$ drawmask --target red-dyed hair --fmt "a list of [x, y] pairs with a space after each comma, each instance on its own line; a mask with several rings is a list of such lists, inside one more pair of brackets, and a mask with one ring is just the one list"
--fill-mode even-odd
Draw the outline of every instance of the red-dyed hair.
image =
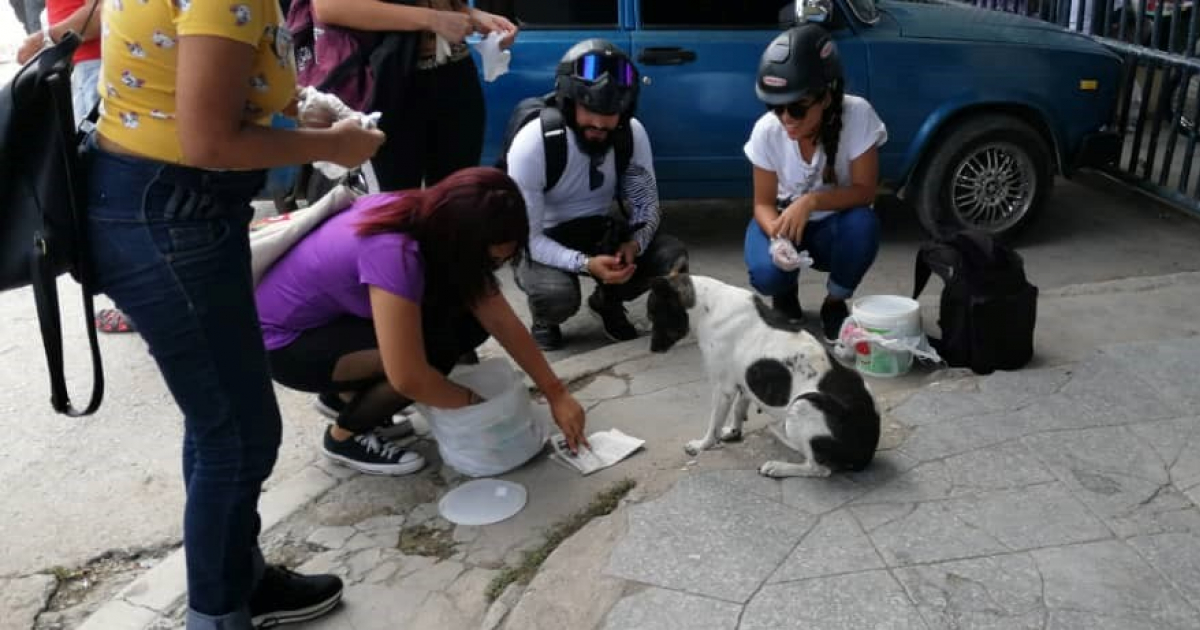
[[426, 291], [437, 297], [455, 299], [469, 307], [500, 288], [488, 246], [515, 242], [519, 259], [528, 249], [529, 225], [524, 199], [515, 183], [501, 170], [488, 167], [470, 167], [453, 173], [432, 187], [397, 192], [393, 201], [375, 208], [357, 227], [358, 234], [363, 236], [404, 231], [418, 241], [426, 266]]

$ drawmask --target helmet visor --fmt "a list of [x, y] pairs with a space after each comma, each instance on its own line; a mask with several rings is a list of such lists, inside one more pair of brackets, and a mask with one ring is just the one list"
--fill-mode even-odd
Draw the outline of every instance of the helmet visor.
[[626, 58], [622, 56], [612, 56], [599, 53], [588, 53], [575, 60], [573, 74], [575, 78], [587, 83], [594, 83], [599, 81], [607, 75], [615, 84], [621, 87], [630, 87], [635, 84], [637, 77], [637, 71], [633, 64]]

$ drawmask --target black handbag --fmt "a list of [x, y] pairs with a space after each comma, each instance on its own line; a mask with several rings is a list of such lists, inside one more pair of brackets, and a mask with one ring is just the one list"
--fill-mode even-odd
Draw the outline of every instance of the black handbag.
[[[52, 407], [58, 412], [71, 416], [89, 415], [97, 410], [103, 397], [104, 379], [94, 318], [94, 282], [89, 271], [86, 207], [86, 170], [83, 165], [84, 132], [75, 127], [71, 86], [72, 57], [81, 40], [73, 33], [67, 33], [60, 42], [43, 50], [21, 68], [7, 85], [0, 88], [0, 209], [0, 292], [31, 285], [34, 297], [49, 370]], [[69, 272], [81, 286], [93, 371], [92, 398], [82, 411], [71, 405], [64, 375], [62, 325], [56, 278]]]

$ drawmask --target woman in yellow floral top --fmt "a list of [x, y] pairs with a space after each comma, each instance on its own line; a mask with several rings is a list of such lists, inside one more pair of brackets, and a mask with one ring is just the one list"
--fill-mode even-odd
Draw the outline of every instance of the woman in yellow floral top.
[[281, 420], [270, 379], [251, 286], [247, 230], [253, 196], [263, 185], [265, 168], [324, 160], [352, 167], [369, 159], [383, 142], [383, 134], [349, 121], [320, 129], [270, 129], [269, 116], [288, 107], [296, 92], [290, 35], [284, 30], [277, 0], [105, 0], [102, 33], [101, 118], [90, 158], [89, 210], [91, 253], [99, 287], [134, 321], [184, 416], [183, 467], [186, 494], [184, 530], [189, 595], [188, 630], [240, 630], [313, 618], [329, 611], [340, 600], [342, 583], [334, 576], [303, 577], [281, 568], [265, 566], [257, 542], [259, 493], [274, 464], [280, 440]]
[[484, 100], [477, 69], [464, 40], [471, 33], [502, 32], [501, 46], [507, 48], [517, 36], [517, 29], [507, 18], [469, 7], [463, 0], [416, 0], [403, 5], [380, 0], [313, 0], [314, 17], [321, 23], [363, 31], [415, 31], [421, 34], [417, 66], [412, 76], [401, 81], [394, 77], [378, 80], [372, 109], [382, 112], [380, 127], [389, 138], [371, 162], [382, 190], [399, 190], [433, 185], [454, 171], [478, 164], [481, 156], [485, 121]]

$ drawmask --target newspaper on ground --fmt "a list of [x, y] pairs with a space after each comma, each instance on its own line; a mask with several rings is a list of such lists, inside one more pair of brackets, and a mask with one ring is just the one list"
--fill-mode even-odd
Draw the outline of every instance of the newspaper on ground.
[[549, 456], [556, 461], [579, 472], [585, 476], [597, 471], [611, 466], [626, 458], [644, 445], [644, 440], [630, 436], [615, 428], [594, 433], [587, 438], [592, 448], [580, 447], [578, 454], [572, 454], [568, 448], [564, 435], [559, 432], [550, 438], [555, 451]]

